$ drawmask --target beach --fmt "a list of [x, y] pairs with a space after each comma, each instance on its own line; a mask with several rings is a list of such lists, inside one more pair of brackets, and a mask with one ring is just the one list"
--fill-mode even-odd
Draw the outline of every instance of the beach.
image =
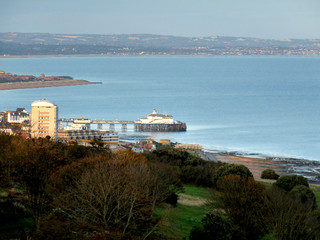
[[253, 175], [255, 179], [260, 180], [261, 175], [262, 171], [268, 168], [274, 169], [279, 176], [293, 174], [301, 175], [307, 178], [310, 183], [316, 184], [320, 184], [320, 162], [302, 159], [291, 158], [271, 157], [254, 157], [242, 156], [238, 154], [225, 152], [216, 152], [202, 151], [199, 154], [203, 159], [211, 161], [218, 161], [226, 163], [242, 164], [249, 168]]

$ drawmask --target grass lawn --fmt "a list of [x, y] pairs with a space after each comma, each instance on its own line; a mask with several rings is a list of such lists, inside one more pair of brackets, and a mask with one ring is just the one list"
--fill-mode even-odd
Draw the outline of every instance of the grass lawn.
[[[169, 239], [188, 239], [191, 229], [195, 226], [199, 226], [204, 215], [211, 210], [212, 207], [204, 205], [200, 206], [189, 206], [177, 203], [177, 207], [174, 207], [158, 209], [156, 212], [163, 217], [163, 222], [159, 230], [159, 232]], [[210, 188], [199, 187], [191, 185], [184, 185], [184, 194], [202, 199], [210, 199], [211, 195]], [[318, 206], [320, 206], [320, 186], [316, 185], [310, 185], [310, 187], [315, 194]], [[267, 189], [271, 187], [272, 183], [268, 182], [260, 181]], [[275, 239], [271, 236], [266, 236], [263, 240]]]
[[[159, 231], [162, 234], [169, 238], [174, 239], [181, 239], [185, 238], [188, 239], [191, 229], [195, 226], [200, 225], [202, 219], [206, 213], [210, 211], [210, 207], [205, 205], [199, 206], [188, 206], [177, 203], [177, 207], [173, 208], [163, 209], [159, 209], [155, 212], [163, 217], [163, 223]], [[210, 191], [208, 188], [198, 187], [190, 185], [184, 185], [184, 194], [203, 199], [208, 199], [210, 196]]]
[[194, 196], [192, 197], [197, 197], [207, 199], [211, 198], [210, 197], [210, 188], [201, 187], [190, 185], [184, 185], [184, 193], [187, 195]]
[[179, 239], [188, 238], [191, 230], [195, 226], [200, 225], [202, 219], [207, 212], [210, 211], [210, 207], [206, 206], [186, 206], [178, 203], [176, 208], [162, 209], [157, 211], [158, 214], [162, 215], [163, 219], [163, 222], [159, 231], [159, 232], [170, 239]]
[[316, 197], [316, 202], [319, 208], [320, 206], [320, 186], [318, 185], [310, 185], [310, 188], [314, 193]]

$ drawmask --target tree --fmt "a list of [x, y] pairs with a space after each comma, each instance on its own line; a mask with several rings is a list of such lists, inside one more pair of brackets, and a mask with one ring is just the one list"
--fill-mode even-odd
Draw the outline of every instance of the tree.
[[240, 228], [233, 224], [234, 223], [227, 218], [215, 212], [211, 212], [206, 214], [206, 216], [201, 220], [202, 226], [193, 227], [190, 233], [189, 239], [192, 240], [238, 240], [245, 239], [244, 235]]
[[64, 161], [63, 154], [54, 147], [55, 143], [46, 139], [30, 139], [22, 142], [17, 146], [14, 155], [16, 161], [15, 165], [16, 171], [16, 178], [24, 185], [28, 198], [29, 203], [33, 214], [33, 217], [36, 228], [38, 227], [40, 217], [46, 208], [48, 199], [47, 198], [46, 188], [51, 175], [65, 163]]
[[238, 164], [224, 164], [218, 168], [214, 174], [213, 179], [213, 186], [216, 187], [217, 187], [217, 182], [223, 178], [224, 176], [231, 175], [237, 175], [241, 177], [242, 178], [248, 179], [249, 177], [253, 177], [252, 173], [250, 171], [246, 166]]
[[282, 176], [273, 184], [276, 186], [288, 192], [290, 192], [295, 186], [302, 185], [309, 187], [309, 185], [307, 179], [302, 176], [298, 175], [284, 175], [286, 176]]
[[320, 236], [320, 219], [318, 214], [314, 214], [313, 209], [313, 205], [314, 203], [312, 199], [302, 202], [300, 198], [293, 195], [280, 188], [274, 185], [267, 191], [266, 205], [270, 215], [269, 220], [270, 231], [272, 231], [277, 239], [282, 240], [307, 240], [318, 239]]
[[1, 133], [0, 134], [0, 185], [4, 186], [8, 186], [10, 185], [15, 172], [15, 154], [16, 148], [23, 140], [20, 136], [8, 135]]
[[205, 186], [212, 187], [212, 181], [213, 175], [217, 167], [220, 163], [206, 161], [198, 157], [193, 155], [186, 151], [169, 147], [162, 147], [158, 149], [149, 153], [145, 154], [147, 158], [150, 162], [157, 163], [161, 163], [173, 166], [179, 171], [179, 175], [180, 179], [183, 183], [195, 184], [201, 186]]
[[[85, 164], [85, 168], [79, 166], [74, 181], [61, 191], [50, 191], [54, 200], [53, 206], [60, 209], [79, 226], [82, 224], [93, 231], [103, 234], [105, 231], [116, 234], [120, 234], [121, 238], [132, 238], [129, 236], [140, 236], [145, 237], [151, 234], [158, 221], [154, 216], [153, 212], [158, 203], [163, 202], [174, 190], [177, 177], [171, 176], [171, 172], [168, 168], [158, 165], [154, 166], [148, 162], [142, 154], [138, 154], [131, 151], [122, 151], [110, 157], [104, 156], [98, 156], [82, 160], [79, 164]], [[66, 179], [66, 168], [63, 168], [63, 177], [59, 181]], [[57, 186], [62, 186], [60, 182]]]
[[265, 217], [266, 213], [265, 200], [266, 193], [265, 188], [262, 184], [255, 182], [253, 178], [251, 177], [246, 178], [239, 175], [227, 175], [217, 182], [217, 187], [220, 191], [220, 200], [222, 203], [228, 217], [243, 230], [247, 239], [257, 239], [263, 236], [267, 231], [266, 225], [267, 221]]
[[312, 190], [304, 185], [298, 185], [294, 187], [290, 192], [293, 197], [300, 199], [303, 204], [311, 202], [313, 203], [312, 209], [314, 210], [317, 208], [316, 199], [315, 195]]
[[279, 177], [278, 173], [277, 175], [276, 173], [273, 169], [269, 168], [267, 169], [265, 169], [261, 174], [261, 178], [264, 179], [273, 179], [277, 180]]
[[31, 214], [25, 207], [24, 205], [11, 198], [7, 198], [5, 199], [1, 199], [0, 204], [0, 239], [25, 239], [21, 236], [25, 235], [25, 231], [31, 229], [33, 224], [26, 224]]

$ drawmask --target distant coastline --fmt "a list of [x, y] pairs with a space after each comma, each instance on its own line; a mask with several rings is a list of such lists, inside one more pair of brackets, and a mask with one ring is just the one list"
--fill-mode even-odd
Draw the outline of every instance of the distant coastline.
[[0, 91], [3, 90], [26, 89], [29, 88], [41, 88], [52, 87], [69, 86], [84, 85], [95, 84], [99, 84], [96, 82], [91, 82], [83, 80], [60, 80], [60, 81], [40, 82], [24, 82], [26, 83], [21, 82], [13, 83], [0, 83]]
[[197, 37], [188, 37], [148, 34], [114, 34], [110, 35], [92, 34], [59, 34], [37, 33], [11, 33], [0, 33], [0, 55], [5, 56], [20, 56], [27, 55], [31, 56], [40, 55], [82, 56], [86, 55], [97, 56], [320, 56], [320, 39], [265, 39], [246, 37], [213, 36]]
[[202, 55], [197, 54], [193, 54], [189, 55], [189, 54], [184, 55], [180, 54], [179, 55], [169, 54], [150, 54], [136, 55], [132, 54], [132, 55], [110, 54], [77, 54], [71, 55], [73, 54], [67, 55], [56, 54], [54, 55], [5, 55], [7, 56], [0, 55], [0, 59], [21, 58], [55, 58], [88, 57], [282, 57], [286, 58], [295, 57], [311, 57], [309, 58], [316, 57], [320, 57], [320, 55], [280, 55], [282, 54], [274, 55], [258, 55], [260, 54], [254, 55], [255, 54], [247, 55], [220, 55], [200, 54]]
[[76, 80], [69, 76], [46, 76], [42, 74], [38, 77], [31, 75], [19, 75], [3, 72], [5, 71], [0, 70], [0, 90], [24, 89], [29, 88], [39, 88], [52, 87], [67, 86], [82, 85], [95, 84], [98, 82], [91, 82], [84, 80]]

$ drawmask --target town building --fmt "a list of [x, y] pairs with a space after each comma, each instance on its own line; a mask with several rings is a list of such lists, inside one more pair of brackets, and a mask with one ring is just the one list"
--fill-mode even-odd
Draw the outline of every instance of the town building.
[[119, 140], [119, 136], [117, 132], [111, 132], [104, 130], [93, 130], [87, 129], [87, 127], [80, 124], [72, 124], [74, 125], [64, 127], [64, 128], [59, 129], [58, 133], [58, 137], [59, 141], [66, 142], [74, 141], [76, 142], [80, 145], [90, 146], [90, 142], [95, 139], [100, 139], [104, 144], [105, 145], [118, 145]]
[[203, 146], [198, 144], [179, 144], [175, 145], [176, 150], [177, 149], [190, 150], [202, 150], [203, 148]]
[[0, 122], [3, 122], [4, 120], [4, 114], [5, 116], [4, 112], [0, 111]]
[[104, 131], [100, 131], [101, 133], [101, 140], [106, 143], [113, 144], [118, 144], [119, 140], [119, 136], [117, 132]]
[[48, 136], [55, 140], [58, 136], [58, 123], [57, 125], [58, 117], [58, 108], [56, 105], [49, 101], [45, 99], [41, 99], [32, 103], [31, 108], [32, 106], [31, 119], [31, 137], [37, 138], [41, 137], [44, 138]]
[[71, 130], [59, 129], [58, 133], [58, 137], [60, 141], [64, 141], [75, 140], [75, 141], [80, 140], [87, 140], [100, 139], [101, 137], [100, 131], [96, 130]]
[[8, 123], [15, 123], [19, 124], [24, 122], [27, 121], [27, 123], [30, 119], [29, 113], [27, 112], [25, 108], [17, 108], [16, 111], [6, 111], [6, 118]]
[[67, 126], [62, 128], [61, 130], [88, 130], [87, 126], [83, 126], [82, 124], [72, 124], [71, 126]]
[[158, 114], [156, 110], [154, 108], [152, 113], [147, 115], [143, 118], [139, 118], [138, 120], [134, 121], [135, 131], [141, 132], [145, 131], [146, 132], [163, 132], [182, 131], [186, 131], [187, 127], [186, 124], [179, 121], [175, 121], [173, 117], [173, 116], [165, 114]]
[[170, 146], [171, 144], [171, 143], [170, 139], [160, 139], [159, 143], [166, 146]]

